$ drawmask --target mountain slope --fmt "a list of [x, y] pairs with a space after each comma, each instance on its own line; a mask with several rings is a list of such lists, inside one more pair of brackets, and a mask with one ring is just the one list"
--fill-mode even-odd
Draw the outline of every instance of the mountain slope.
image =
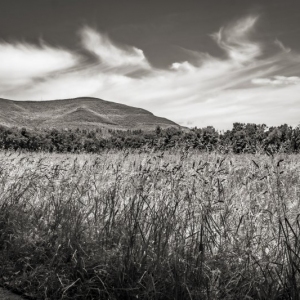
[[15, 101], [0, 98], [0, 124], [11, 127], [14, 126], [18, 127], [37, 128], [102, 128], [121, 129], [125, 130], [130, 129], [137, 129], [150, 130], [155, 129], [158, 125], [163, 128], [172, 127], [180, 127], [179, 125], [167, 119], [155, 116], [150, 112], [146, 110], [95, 98], [84, 97], [72, 99], [45, 101]]

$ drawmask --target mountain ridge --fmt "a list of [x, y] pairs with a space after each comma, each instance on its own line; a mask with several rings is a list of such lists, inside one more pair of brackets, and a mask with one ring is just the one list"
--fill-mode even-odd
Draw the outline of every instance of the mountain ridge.
[[162, 128], [174, 127], [179, 128], [181, 126], [168, 119], [156, 116], [152, 113], [144, 109], [114, 102], [91, 97], [79, 97], [77, 98], [63, 99], [40, 101], [27, 100], [23, 101], [17, 100], [12, 100], [0, 98], [0, 124], [9, 127], [42, 128], [72, 129], [77, 128], [85, 128], [89, 129], [96, 128], [102, 128], [126, 130], [133, 130], [137, 129], [148, 130], [152, 130], [159, 126]]

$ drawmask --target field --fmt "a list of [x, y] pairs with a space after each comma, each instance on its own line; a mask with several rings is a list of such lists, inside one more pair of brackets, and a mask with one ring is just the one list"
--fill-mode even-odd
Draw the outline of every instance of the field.
[[0, 284], [34, 299], [299, 299], [300, 281], [300, 225], [299, 221], [300, 203], [300, 166], [299, 155], [225, 155], [179, 151], [160, 153], [110, 152], [99, 155], [45, 154], [20, 154], [13, 152], [0, 152], [0, 255], [2, 259], [0, 267]]

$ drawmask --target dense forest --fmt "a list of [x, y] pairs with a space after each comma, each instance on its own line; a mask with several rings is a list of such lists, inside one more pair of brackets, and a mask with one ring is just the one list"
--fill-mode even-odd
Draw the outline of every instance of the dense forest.
[[159, 150], [165, 150], [173, 148], [196, 149], [203, 151], [217, 151], [223, 153], [264, 153], [271, 154], [280, 152], [285, 153], [296, 153], [300, 152], [300, 127], [293, 128], [285, 124], [277, 127], [268, 127], [264, 124], [260, 125], [253, 124], [233, 123], [233, 129], [221, 132], [210, 126], [205, 128], [181, 129], [174, 128], [162, 129], [158, 127], [153, 132], [144, 132], [140, 130], [131, 131], [111, 130], [104, 132], [100, 129], [91, 130], [81, 129], [72, 130], [66, 129], [62, 130], [52, 129], [39, 129], [31, 130], [24, 128], [11, 128], [0, 126], [0, 148], [7, 150], [44, 151], [49, 152], [96, 153], [106, 150], [113, 149], [120, 150], [124, 149]]

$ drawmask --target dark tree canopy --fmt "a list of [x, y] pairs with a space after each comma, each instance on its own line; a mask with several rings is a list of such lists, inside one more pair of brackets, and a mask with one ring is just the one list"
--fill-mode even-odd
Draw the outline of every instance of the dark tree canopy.
[[232, 130], [228, 130], [224, 132], [218, 132], [212, 125], [204, 128], [182, 129], [174, 128], [162, 129], [158, 126], [153, 132], [144, 132], [141, 130], [128, 131], [116, 130], [109, 130], [105, 133], [99, 128], [94, 130], [80, 129], [73, 130], [41, 129], [31, 130], [24, 128], [11, 128], [0, 126], [0, 148], [8, 150], [42, 151], [51, 152], [67, 152], [78, 153], [83, 152], [96, 153], [109, 149], [143, 149], [164, 150], [175, 148], [192, 149], [196, 149], [200, 151], [218, 151], [224, 153], [229, 152], [238, 153], [266, 153], [271, 154], [279, 152], [290, 153], [296, 153], [300, 152], [300, 127], [293, 128], [286, 124], [276, 127], [272, 127], [268, 128], [265, 124], [254, 124], [234, 123]]

